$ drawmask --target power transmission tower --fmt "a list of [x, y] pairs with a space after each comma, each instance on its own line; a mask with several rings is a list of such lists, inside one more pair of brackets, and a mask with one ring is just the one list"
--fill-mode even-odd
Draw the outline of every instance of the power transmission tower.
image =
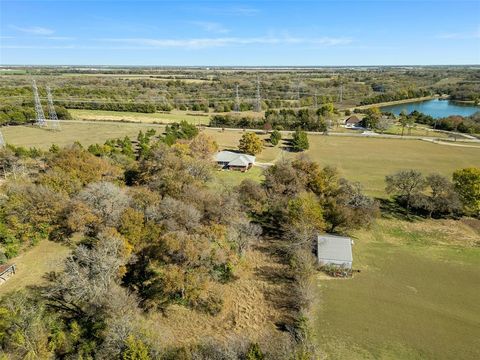
[[32, 83], [32, 84], [34, 99], [35, 109], [37, 118], [36, 119], [36, 125], [43, 126], [47, 125], [46, 124], [45, 117], [42, 106], [40, 100], [36, 83], [36, 82], [33, 78]]
[[261, 110], [261, 106], [260, 89], [260, 84], [259, 79], [257, 74], [256, 83], [256, 95], [255, 110], [256, 112], [260, 112]]
[[49, 115], [51, 122], [52, 127], [55, 131], [60, 129], [60, 125], [58, 119], [53, 102], [53, 100], [50, 88], [47, 86], [46, 90], [47, 90], [48, 107]]
[[0, 130], [0, 148], [4, 148], [6, 145], [2, 132]]
[[239, 94], [238, 90], [239, 86], [237, 83], [235, 86], [235, 91], [236, 95], [235, 99], [234, 110], [235, 112], [239, 112], [240, 110], [240, 105]]

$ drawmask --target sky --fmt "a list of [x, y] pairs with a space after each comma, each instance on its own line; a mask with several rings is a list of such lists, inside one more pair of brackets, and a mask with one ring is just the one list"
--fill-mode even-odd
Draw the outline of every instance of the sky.
[[480, 64], [480, 0], [460, 1], [416, 1], [412, 0], [354, 1], [249, 1], [237, 2], [215, 1], [108, 1], [104, 0], [66, 1], [46, 1], [0, 0], [0, 65], [159, 65], [190, 66], [308, 66]]

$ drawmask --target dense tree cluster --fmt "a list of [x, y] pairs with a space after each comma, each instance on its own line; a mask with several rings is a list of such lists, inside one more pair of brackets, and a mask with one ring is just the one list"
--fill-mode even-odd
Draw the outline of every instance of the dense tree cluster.
[[[6, 105], [1, 107], [0, 108], [0, 125], [20, 125], [35, 122], [36, 116], [35, 109], [31, 106], [22, 106]], [[58, 118], [62, 120], [67, 120], [72, 119], [71, 115], [66, 108], [56, 105], [55, 108]], [[48, 114], [48, 110], [44, 109], [45, 114]]]
[[263, 129], [267, 123], [270, 128], [281, 130], [294, 130], [298, 128], [308, 131], [326, 131], [329, 122], [335, 111], [332, 104], [326, 104], [315, 110], [310, 108], [296, 110], [292, 109], [270, 110], [266, 110], [264, 118], [260, 118], [251, 116], [246, 116], [238, 114], [216, 115], [212, 116], [209, 126], [216, 127], [249, 128], [254, 129]]
[[456, 170], [453, 174], [453, 182], [441, 175], [433, 173], [425, 177], [421, 172], [414, 170], [402, 170], [390, 175], [386, 176], [386, 192], [394, 195], [397, 203], [405, 207], [407, 216], [410, 216], [412, 212], [417, 215], [437, 218], [448, 217], [457, 217], [463, 214], [479, 217], [480, 211], [480, 170], [474, 167]]
[[[171, 147], [163, 136], [157, 136], [152, 130], [138, 135], [138, 142], [148, 147], [148, 151], [140, 147], [133, 147], [129, 138], [108, 141], [104, 146], [93, 146], [86, 150], [79, 145], [62, 148], [55, 147], [35, 158], [18, 158], [11, 149], [2, 150], [1, 156], [6, 183], [0, 209], [0, 248], [4, 256], [12, 257], [24, 248], [46, 238], [73, 244], [73, 254], [66, 260], [63, 272], [49, 274], [49, 283], [40, 289], [40, 296], [29, 293], [16, 293], [2, 300], [0, 311], [0, 348], [16, 358], [32, 357], [87, 358], [127, 358], [141, 355], [143, 359], [158, 358], [164, 350], [151, 343], [141, 320], [142, 311], [166, 310], [172, 302], [214, 315], [221, 310], [223, 300], [213, 284], [234, 281], [237, 264], [262, 232], [261, 227], [251, 222], [235, 191], [212, 189], [207, 185], [214, 167], [211, 157], [217, 146], [208, 136], [191, 134], [180, 124], [169, 129], [179, 136]], [[259, 348], [252, 345], [237, 349], [244, 356], [261, 353]], [[13, 177], [11, 164], [15, 162], [24, 167], [24, 172]], [[192, 354], [205, 351], [202, 347], [190, 349]]]
[[431, 90], [423, 89], [409, 89], [401, 91], [388, 93], [383, 93], [364, 99], [359, 103], [362, 105], [366, 105], [385, 102], [395, 101], [416, 98], [434, 95]]

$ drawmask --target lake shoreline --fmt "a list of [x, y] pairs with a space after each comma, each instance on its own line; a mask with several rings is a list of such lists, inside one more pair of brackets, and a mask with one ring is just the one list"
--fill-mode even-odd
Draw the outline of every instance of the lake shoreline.
[[423, 97], [406, 99], [379, 103], [358, 106], [348, 109], [353, 112], [355, 108], [356, 109], [360, 109], [362, 110], [374, 107], [383, 107], [404, 104], [418, 102], [431, 100], [436, 99], [443, 99], [448, 100], [448, 97], [441, 96], [437, 95], [430, 95], [432, 96], [427, 96]]
[[480, 106], [461, 103], [445, 98], [435, 97], [437, 98], [426, 100], [421, 100], [413, 102], [405, 102], [398, 104], [393, 104], [380, 107], [381, 112], [389, 112], [398, 116], [403, 111], [410, 113], [413, 111], [417, 111], [426, 115], [428, 115], [434, 118], [443, 118], [455, 115], [466, 117], [470, 116], [480, 111]]

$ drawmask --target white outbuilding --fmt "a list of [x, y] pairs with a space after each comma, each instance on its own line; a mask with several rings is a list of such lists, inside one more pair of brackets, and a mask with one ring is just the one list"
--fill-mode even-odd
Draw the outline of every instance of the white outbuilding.
[[317, 236], [317, 256], [319, 265], [324, 266], [331, 265], [351, 269], [353, 260], [352, 247], [353, 242], [351, 238], [326, 234], [322, 234]]

